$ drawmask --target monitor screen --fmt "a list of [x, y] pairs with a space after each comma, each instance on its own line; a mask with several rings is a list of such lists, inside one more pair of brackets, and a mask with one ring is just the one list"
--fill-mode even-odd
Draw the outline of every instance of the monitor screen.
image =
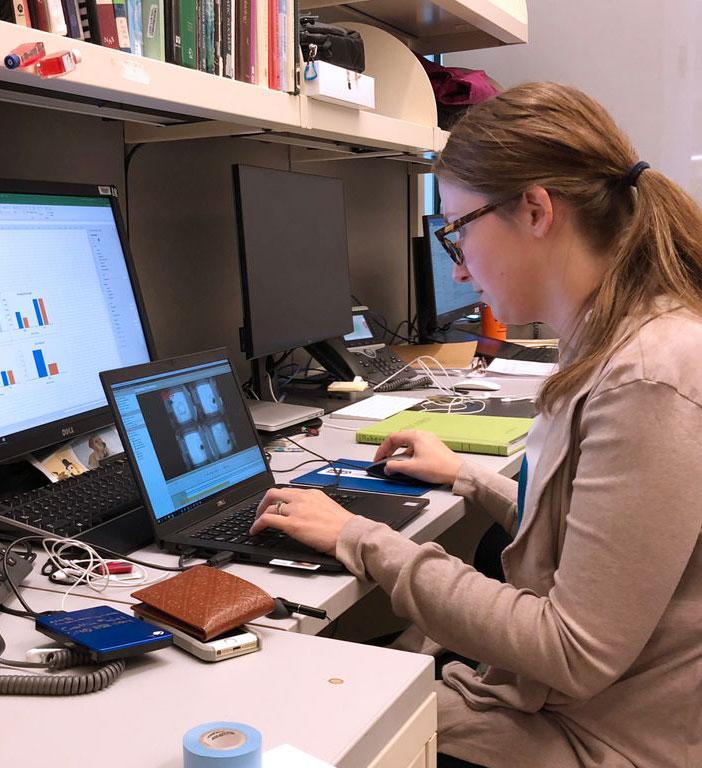
[[474, 290], [470, 283], [458, 283], [452, 278], [453, 263], [435, 235], [436, 230], [445, 225], [445, 220], [439, 215], [425, 217], [425, 246], [428, 250], [430, 258], [434, 300], [437, 326], [444, 325], [451, 320], [469, 314], [474, 311], [480, 301], [480, 294]]
[[215, 495], [268, 470], [246, 409], [230, 361], [223, 358], [202, 364], [183, 367], [164, 373], [137, 375], [131, 379], [110, 384], [115, 407], [144, 488], [150, 510], [157, 523], [165, 523], [199, 506]]
[[352, 330], [350, 287], [346, 222], [343, 185], [340, 179], [239, 165], [234, 167], [235, 191], [244, 310], [243, 347], [248, 358], [256, 358], [344, 335]]
[[0, 291], [0, 458], [9, 458], [94, 428], [95, 421], [79, 426], [80, 417], [99, 413], [102, 425], [110, 421], [98, 373], [102, 370], [149, 361], [147, 341], [124, 249], [118, 205], [110, 187], [51, 185], [52, 193], [16, 189], [46, 189], [50, 186], [0, 182], [0, 262], [3, 276]]

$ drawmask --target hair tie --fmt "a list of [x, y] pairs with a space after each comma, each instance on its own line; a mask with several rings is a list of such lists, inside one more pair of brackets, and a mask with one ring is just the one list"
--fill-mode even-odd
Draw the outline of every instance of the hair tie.
[[626, 186], [636, 187], [637, 185], [638, 178], [644, 170], [651, 167], [649, 163], [644, 161], [639, 161], [632, 167], [624, 177], [623, 180]]

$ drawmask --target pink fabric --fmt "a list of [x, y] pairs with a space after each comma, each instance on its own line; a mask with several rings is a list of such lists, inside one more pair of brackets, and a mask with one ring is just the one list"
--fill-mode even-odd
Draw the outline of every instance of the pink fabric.
[[438, 103], [447, 106], [467, 106], [479, 103], [495, 95], [499, 92], [492, 84], [483, 70], [470, 70], [454, 67], [445, 67], [430, 61], [423, 57], [418, 57], [429, 77]]

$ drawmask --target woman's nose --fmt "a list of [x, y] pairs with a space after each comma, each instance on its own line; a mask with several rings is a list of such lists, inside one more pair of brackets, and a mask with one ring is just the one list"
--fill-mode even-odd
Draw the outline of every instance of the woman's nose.
[[460, 283], [469, 282], [471, 281], [471, 277], [470, 273], [467, 268], [465, 262], [459, 265], [454, 263], [452, 271], [452, 276], [454, 281]]

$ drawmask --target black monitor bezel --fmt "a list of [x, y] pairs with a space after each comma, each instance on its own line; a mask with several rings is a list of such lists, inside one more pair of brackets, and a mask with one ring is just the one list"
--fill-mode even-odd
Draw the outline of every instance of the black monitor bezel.
[[[145, 310], [145, 306], [119, 204], [117, 189], [114, 185], [87, 184], [9, 179], [0, 179], [0, 194], [28, 194], [109, 198], [123, 253], [150, 359], [154, 358], [155, 350], [152, 333]], [[111, 410], [106, 402], [105, 406], [0, 437], [0, 462], [7, 462], [21, 457], [26, 454], [82, 435], [112, 425]]]
[[[118, 432], [138, 485], [144, 505], [148, 512], [157, 542], [167, 541], [170, 535], [175, 534], [204, 519], [226, 507], [257, 494], [264, 492], [275, 484], [274, 477], [244, 396], [233, 356], [227, 348], [218, 348], [212, 350], [101, 372], [100, 377]], [[180, 369], [193, 367], [226, 359], [229, 362], [239, 395], [253, 434], [264, 461], [265, 470], [229, 488], [217, 492], [194, 508], [180, 513], [169, 519], [161, 521], [156, 517], [136, 458], [115, 402], [113, 386], [145, 377], [170, 373]]]
[[477, 312], [484, 306], [484, 302], [472, 302], [456, 309], [437, 315], [435, 290], [432, 263], [431, 240], [434, 236], [431, 227], [431, 222], [438, 221], [443, 225], [444, 219], [439, 213], [422, 216], [423, 230], [423, 236], [421, 244], [415, 253], [415, 282], [417, 297], [417, 311], [420, 316], [420, 326], [430, 333], [446, 326], [456, 320]]
[[[319, 174], [302, 174], [284, 169], [250, 165], [245, 163], [232, 164], [234, 196], [241, 289], [243, 317], [243, 324], [240, 330], [241, 344], [242, 351], [248, 360], [259, 359], [296, 348], [327, 340], [328, 336], [301, 339], [296, 343], [282, 347], [276, 347], [266, 351], [254, 350], [251, 317], [251, 300], [248, 276], [246, 266], [246, 251], [242, 211], [241, 184], [240, 169], [247, 168], [285, 173], [293, 173], [310, 177], [322, 178], [326, 180], [335, 179], [342, 185], [342, 192], [345, 208], [345, 192], [343, 188], [343, 181], [337, 177], [323, 176]], [[346, 239], [348, 242], [348, 230], [345, 216], [344, 221]], [[349, 316], [350, 327], [347, 332], [353, 329], [351, 310]], [[350, 285], [350, 270], [347, 257], [347, 270], [349, 270], [349, 287]], [[352, 310], [351, 296], [349, 294], [349, 309]]]

